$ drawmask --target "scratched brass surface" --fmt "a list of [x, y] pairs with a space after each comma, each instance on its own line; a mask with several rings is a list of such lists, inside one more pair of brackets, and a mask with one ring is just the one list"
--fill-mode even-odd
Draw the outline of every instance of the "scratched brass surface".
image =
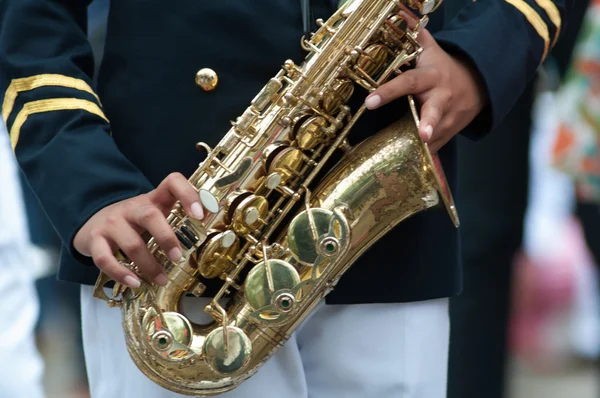
[[[352, 95], [365, 95], [409, 66], [421, 52], [417, 32], [408, 29], [399, 12], [436, 9], [440, 1], [349, 0], [308, 40], [301, 41], [308, 54], [302, 65], [286, 61], [281, 71], [269, 81], [214, 149], [200, 142], [196, 147], [207, 151], [207, 157], [190, 179], [208, 211], [202, 223], [189, 218], [178, 204], [167, 219], [186, 247], [181, 261], [175, 265], [150, 238], [148, 247], [167, 273], [169, 282], [163, 288], [144, 281], [141, 288], [132, 290], [116, 284], [111, 298], [104, 293], [105, 274], [98, 279], [95, 296], [121, 307], [125, 337], [130, 356], [145, 375], [158, 384], [177, 393], [200, 396], [214, 395], [229, 391], [253, 375], [284, 343], [322, 298], [332, 290], [340, 277], [365, 250], [396, 224], [418, 212], [443, 204], [456, 225], [459, 220], [439, 162], [418, 138], [416, 109], [410, 97], [413, 113], [351, 149], [345, 137], [366, 108], [351, 109], [347, 103]], [[202, 296], [207, 278], [220, 278], [223, 287], [204, 309], [213, 318], [209, 324], [194, 324], [179, 307], [183, 295]], [[338, 148], [347, 152], [342, 160], [321, 182], [316, 178], [325, 163]], [[218, 77], [203, 70], [197, 82], [207, 90], [216, 87]], [[121, 263], [137, 272], [137, 266], [124, 257]], [[296, 215], [291, 212], [296, 203], [303, 205]]]

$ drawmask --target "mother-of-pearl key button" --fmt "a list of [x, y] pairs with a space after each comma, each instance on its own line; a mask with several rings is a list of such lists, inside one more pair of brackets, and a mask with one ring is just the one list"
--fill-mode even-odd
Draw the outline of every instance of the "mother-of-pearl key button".
[[421, 14], [425, 15], [430, 13], [433, 9], [436, 4], [436, 1], [434, 0], [424, 0], [422, 4], [421, 5], [420, 10]]
[[255, 223], [258, 220], [259, 216], [259, 212], [257, 208], [254, 207], [248, 208], [245, 213], [245, 222], [247, 225], [251, 225]]
[[236, 239], [236, 234], [232, 231], [229, 230], [222, 233], [221, 240], [221, 244], [223, 248], [227, 248], [231, 247], [234, 243]]
[[266, 184], [267, 188], [272, 190], [276, 188], [281, 182], [281, 177], [282, 176], [277, 173], [272, 173], [267, 177]]
[[219, 210], [219, 203], [216, 197], [211, 193], [208, 190], [202, 189], [199, 192], [199, 196], [202, 203], [205, 209], [212, 213], [217, 213]]

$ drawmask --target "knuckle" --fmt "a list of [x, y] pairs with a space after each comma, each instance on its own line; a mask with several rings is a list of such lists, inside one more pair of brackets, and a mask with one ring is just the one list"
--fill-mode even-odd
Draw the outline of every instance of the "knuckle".
[[138, 264], [141, 273], [146, 276], [152, 279], [161, 273], [161, 269], [157, 263], [153, 261], [154, 262]]
[[133, 256], [141, 254], [146, 248], [145, 247], [145, 246], [141, 240], [132, 240], [130, 241], [125, 243], [122, 248], [126, 253]]
[[444, 128], [444, 130], [448, 130], [455, 126], [457, 121], [456, 117], [452, 115], [448, 115], [445, 119]]
[[449, 105], [454, 99], [454, 93], [449, 89], [445, 89], [443, 93], [441, 97], [442, 97], [447, 105]]
[[163, 214], [155, 207], [151, 205], [144, 205], [139, 211], [139, 220], [141, 224], [147, 224], [161, 215]]
[[[129, 204], [128, 210], [129, 214], [134, 214], [141, 208], [148, 206], [155, 206], [152, 195], [151, 193], [147, 193], [145, 194], [139, 195], [139, 196], [135, 198], [135, 200], [130, 203]], [[153, 192], [156, 190], [152, 191]]]
[[431, 68], [429, 72], [431, 74], [431, 78], [436, 81], [438, 81], [442, 79], [442, 73], [439, 68]]
[[175, 235], [171, 230], [167, 231], [161, 232], [155, 236], [156, 240], [160, 242], [161, 246], [165, 246], [170, 248], [178, 245], [178, 241]]
[[443, 110], [441, 106], [437, 105], [436, 104], [432, 117], [432, 119], [434, 119], [436, 123], [440, 123], [439, 122], [441, 119], [443, 114]]
[[172, 172], [167, 176], [165, 180], [169, 183], [171, 184], [176, 183], [179, 181], [181, 181], [182, 178], [184, 178], [182, 174], [178, 172]]
[[188, 190], [187, 188], [185, 197], [186, 196], [184, 200], [186, 205], [189, 206], [193, 203], [199, 200], [198, 191], [197, 192], [191, 184], [190, 184]]
[[99, 238], [103, 236], [103, 231], [101, 228], [97, 227], [96, 227], [90, 230], [90, 237], [93, 239]]
[[424, 106], [425, 109], [424, 110], [427, 114], [429, 116], [439, 113], [440, 107], [438, 102], [431, 100], [426, 103], [426, 107]]
[[442, 80], [447, 82], [452, 80], [452, 74], [448, 68], [444, 68], [443, 70], [439, 69], [438, 71]]
[[119, 218], [118, 216], [111, 214], [106, 217], [106, 224], [110, 226], [114, 226], [118, 224]]
[[125, 201], [126, 206], [131, 209], [131, 208], [138, 207], [149, 201], [149, 197], [147, 193], [144, 193]]
[[136, 197], [123, 201], [122, 204], [122, 210], [124, 211], [124, 215], [129, 213], [135, 208], [139, 206], [139, 201], [138, 197]]
[[416, 92], [418, 88], [419, 81], [418, 77], [414, 74], [407, 74], [405, 77], [405, 83], [408, 91], [412, 93]]
[[107, 254], [100, 254], [94, 257], [93, 258], [94, 262], [98, 268], [103, 269], [108, 267], [111, 263], [111, 259], [109, 255]]
[[437, 103], [429, 102], [428, 104], [427, 102], [427, 107], [424, 107], [423, 112], [423, 117], [421, 118], [428, 120], [428, 121], [435, 120], [439, 120], [440, 118], [440, 113], [441, 109]]

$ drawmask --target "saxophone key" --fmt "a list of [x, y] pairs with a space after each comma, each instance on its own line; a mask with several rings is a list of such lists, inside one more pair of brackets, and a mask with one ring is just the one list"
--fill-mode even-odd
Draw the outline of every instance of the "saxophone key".
[[[285, 261], [277, 259], [271, 259], [258, 263], [249, 273], [244, 283], [244, 294], [249, 305], [256, 311], [258, 311], [271, 305], [276, 305], [280, 300], [280, 295], [285, 293], [288, 294], [299, 284], [301, 280], [297, 270], [292, 265]], [[291, 310], [291, 300], [286, 307]]]
[[281, 178], [280, 185], [286, 185], [288, 181], [294, 177], [298, 176], [304, 162], [304, 154], [300, 149], [281, 144], [281, 145], [274, 144], [268, 148], [263, 157], [263, 163], [268, 174], [277, 173]]
[[335, 114], [339, 109], [339, 107], [348, 101], [354, 92], [354, 85], [350, 79], [343, 78], [345, 79], [337, 79], [328, 87], [317, 95], [320, 97], [320, 105], [324, 112], [331, 114]]
[[219, 238], [222, 247], [227, 249], [231, 247], [237, 240], [237, 235], [232, 231], [229, 230], [222, 233]]
[[194, 245], [198, 243], [199, 242], [199, 238], [187, 227], [184, 225], [183, 224], [180, 228], [180, 230], [189, 240]]
[[212, 213], [216, 213], [220, 210], [220, 206], [219, 201], [214, 193], [207, 189], [200, 189], [199, 194], [200, 200], [205, 209]]
[[276, 78], [271, 78], [268, 82], [263, 88], [256, 96], [251, 103], [256, 110], [260, 112], [264, 111], [268, 104], [271, 103], [276, 95], [283, 86], [282, 81]]
[[267, 178], [266, 179], [266, 186], [269, 190], [273, 190], [279, 186], [281, 184], [282, 178], [280, 174], [276, 172], [269, 174]]
[[236, 234], [231, 231], [226, 231], [219, 233], [212, 233], [206, 242], [196, 253], [192, 258], [196, 261], [196, 265], [201, 275], [207, 279], [211, 279], [228, 272], [235, 266], [233, 260], [240, 251], [240, 243]]
[[192, 248], [193, 248], [194, 244], [188, 237], [181, 232], [177, 230], [174, 231], [179, 241], [184, 247], [184, 248], [188, 250]]
[[252, 123], [260, 113], [251, 106], [249, 106], [237, 120], [234, 125], [237, 130], [243, 134], [249, 132]]
[[185, 357], [189, 354], [188, 350], [192, 341], [193, 334], [193, 330], [189, 320], [179, 313], [175, 312], [165, 312], [161, 314], [157, 313], [154, 309], [147, 311], [142, 320], [142, 326], [146, 333], [149, 342], [149, 346], [157, 353], [165, 358], [173, 359]]
[[212, 331], [207, 337], [203, 345], [203, 352], [206, 364], [218, 374], [229, 374], [234, 373], [246, 367], [251, 359], [252, 349], [252, 343], [244, 331], [238, 327], [232, 326], [221, 326]]
[[441, 2], [437, 2], [434, 0], [425, 0], [421, 3], [420, 8], [420, 12], [423, 16], [424, 15], [431, 13]]
[[286, 197], [292, 198], [295, 202], [299, 200], [301, 195], [299, 194], [295, 191], [288, 187], [283, 185], [280, 185], [276, 187], [276, 191], [285, 196]]
[[249, 195], [238, 204], [233, 211], [231, 218], [233, 230], [239, 235], [247, 235], [262, 225], [261, 221], [268, 215], [269, 207], [267, 199], [261, 196]]
[[238, 284], [237, 284], [235, 280], [228, 276], [224, 276], [224, 278], [223, 278], [226, 283], [231, 286], [237, 290], [240, 290], [241, 288], [242, 287]]
[[239, 181], [247, 175], [252, 165], [252, 157], [246, 157], [242, 159], [242, 160], [234, 170], [228, 170], [229, 174], [225, 176], [218, 179], [215, 183], [215, 188], [222, 189], [234, 183]]
[[207, 288], [205, 284], [199, 281], [197, 281], [193, 286], [191, 290], [190, 291], [191, 294], [196, 297], [200, 297], [203, 295]]
[[[409, 28], [406, 20], [402, 16], [398, 15], [394, 15], [387, 19], [385, 24], [382, 28], [382, 41], [388, 46], [395, 47], [396, 46], [402, 46], [401, 40], [406, 34]], [[393, 53], [391, 49], [388, 47], [388, 52]]]
[[313, 149], [324, 141], [325, 129], [329, 124], [327, 119], [321, 116], [305, 115], [305, 116], [298, 118], [294, 127], [294, 134], [298, 147], [303, 150], [309, 150]]

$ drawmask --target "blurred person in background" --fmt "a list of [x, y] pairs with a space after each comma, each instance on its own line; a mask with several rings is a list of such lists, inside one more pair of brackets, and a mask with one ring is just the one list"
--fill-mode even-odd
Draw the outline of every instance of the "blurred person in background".
[[582, 219], [588, 244], [597, 262], [600, 263], [600, 114], [600, 1], [594, 0], [586, 14], [582, 31], [574, 51], [574, 56], [566, 78], [557, 95], [556, 108], [558, 115], [558, 126], [552, 154], [554, 166], [570, 175], [575, 187], [577, 206], [577, 212]]
[[[452, 328], [450, 340], [448, 398], [506, 398], [506, 376], [509, 336], [509, 321], [511, 310], [511, 295], [513, 291], [513, 263], [523, 244], [525, 215], [528, 207], [529, 191], [530, 134], [533, 126], [532, 112], [538, 88], [552, 84], [543, 73], [540, 78], [530, 84], [506, 118], [493, 133], [476, 143], [471, 142], [460, 137], [458, 141], [458, 167], [460, 176], [456, 192], [457, 205], [461, 211], [462, 258], [464, 267], [464, 286], [462, 294], [451, 299], [450, 310]], [[572, 49], [589, 1], [575, 2], [569, 16], [569, 23], [561, 25], [561, 35], [547, 62], [563, 76], [569, 63]]]
[[[591, 262], [600, 265], [600, 1], [593, 0], [586, 13], [581, 32], [577, 41], [567, 75], [555, 98], [556, 120], [555, 136], [549, 157], [552, 165], [569, 177], [574, 188], [575, 213], [580, 220], [586, 242], [591, 254]], [[580, 306], [582, 314], [578, 319], [580, 328], [574, 330], [580, 337], [579, 351], [585, 358], [597, 358], [600, 351], [600, 346], [590, 347], [593, 341], [597, 343], [599, 331], [590, 321], [589, 311], [598, 312], [598, 302], [594, 307], [581, 302]], [[596, 278], [594, 288], [598, 290], [598, 270], [592, 276]]]
[[14, 156], [11, 149], [4, 123], [0, 117], [0, 318], [1, 322], [0, 333], [0, 397], [15, 398], [40, 398], [44, 396], [42, 382], [43, 362], [37, 350], [34, 331], [39, 311], [38, 299], [34, 285], [34, 271], [29, 253], [30, 244], [18, 170]]
[[476, 143], [463, 139], [458, 142], [458, 165], [460, 173], [456, 195], [457, 206], [461, 211], [461, 250], [464, 267], [463, 292], [450, 300], [451, 332], [449, 362], [448, 398], [504, 398], [507, 325], [508, 321], [511, 272], [511, 263], [522, 242], [523, 219], [527, 202], [527, 171], [529, 143], [530, 113], [534, 95], [531, 84], [495, 132]]

